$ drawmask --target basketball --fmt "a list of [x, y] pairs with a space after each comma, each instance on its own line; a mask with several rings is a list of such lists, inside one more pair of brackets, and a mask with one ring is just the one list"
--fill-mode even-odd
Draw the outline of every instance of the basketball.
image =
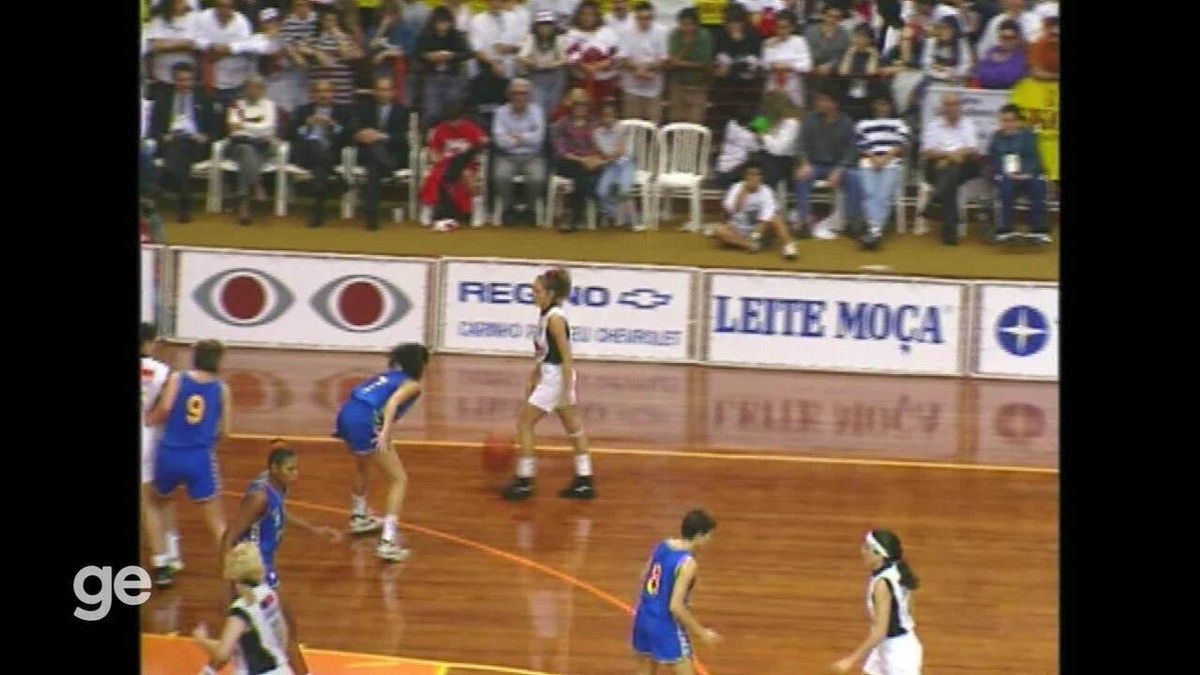
[[493, 432], [488, 435], [483, 444], [483, 463], [484, 469], [490, 472], [505, 472], [511, 469], [515, 454], [515, 438], [510, 434], [502, 434]]

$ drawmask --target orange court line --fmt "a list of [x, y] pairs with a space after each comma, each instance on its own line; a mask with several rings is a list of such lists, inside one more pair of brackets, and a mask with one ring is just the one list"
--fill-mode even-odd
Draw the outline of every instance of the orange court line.
[[[778, 454], [763, 454], [763, 449], [713, 446], [707, 451], [687, 451], [660, 449], [630, 448], [590, 448], [590, 452], [596, 454], [752, 461], [772, 461], [794, 463], [900, 468], [915, 468], [1058, 475], [1059, 469], [1050, 467], [952, 463], [914, 460], [891, 460], [864, 458], [847, 458]], [[271, 440], [277, 438], [290, 442], [299, 442], [321, 444], [336, 444], [342, 441], [332, 437], [248, 434], [231, 434], [229, 438], [237, 440]], [[477, 449], [481, 444], [467, 441], [395, 439], [393, 445], [404, 447], [452, 448], [457, 449]], [[536, 450], [555, 452], [574, 452], [570, 446], [539, 445]]]
[[[397, 526], [403, 529], [438, 538], [488, 554], [518, 565], [538, 571], [584, 591], [632, 616], [634, 612], [632, 607], [615, 596], [579, 578], [520, 555], [463, 537], [420, 525], [398, 521]], [[341, 515], [348, 517], [351, 513], [343, 508], [335, 507], [298, 500], [287, 499], [287, 505], [294, 506]], [[711, 675], [697, 656], [694, 661], [698, 675]], [[232, 497], [242, 497], [240, 493], [224, 490], [220, 494]], [[452, 668], [471, 669], [467, 666], [450, 664]]]

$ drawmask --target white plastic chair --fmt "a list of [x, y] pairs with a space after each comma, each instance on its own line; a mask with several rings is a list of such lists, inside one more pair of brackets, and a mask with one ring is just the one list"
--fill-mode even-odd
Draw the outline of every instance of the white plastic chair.
[[653, 222], [656, 229], [661, 213], [670, 218], [669, 199], [677, 193], [685, 193], [690, 199], [690, 220], [680, 229], [690, 232], [700, 232], [702, 211], [701, 196], [702, 185], [707, 173], [711, 148], [711, 133], [707, 127], [692, 123], [670, 123], [660, 129], [657, 137], [659, 169], [653, 185], [655, 208]]
[[[214, 213], [220, 211], [219, 192], [214, 194], [215, 181], [214, 176], [219, 177], [218, 160], [220, 156], [220, 145], [223, 141], [214, 142], [209, 159], [194, 163], [191, 168], [190, 178], [206, 180], [206, 189], [205, 208], [206, 212]], [[141, 142], [153, 151], [157, 149], [157, 142], [152, 139], [146, 139]], [[162, 158], [155, 158], [154, 162], [156, 167], [163, 168], [165, 164]]]
[[[407, 184], [408, 188], [406, 213], [415, 215], [417, 206], [418, 175], [417, 171], [420, 155], [419, 113], [411, 112], [409, 118], [407, 142], [409, 148], [408, 167], [396, 170], [392, 175], [395, 180]], [[356, 145], [349, 145], [343, 151], [342, 169], [344, 178], [349, 189], [348, 200], [349, 217], [353, 217], [358, 204], [358, 190], [367, 175], [366, 169], [358, 165], [358, 149]]]
[[633, 195], [641, 197], [641, 207], [640, 222], [635, 221], [634, 230], [641, 230], [650, 227], [657, 229], [657, 222], [653, 216], [653, 189], [659, 167], [658, 162], [658, 127], [651, 121], [639, 119], [624, 119], [619, 122], [625, 133], [629, 134], [635, 169], [633, 183]]
[[[500, 226], [505, 205], [497, 193], [493, 198], [492, 210], [490, 214], [494, 225]], [[541, 227], [545, 216], [545, 201], [542, 197], [538, 196], [534, 198], [534, 223]], [[526, 177], [522, 174], [517, 174], [512, 177], [513, 184], [519, 184], [524, 185], [526, 182]]]
[[[277, 165], [272, 167], [275, 171], [277, 176], [276, 205], [276, 216], [286, 216], [291, 195], [291, 180], [311, 180], [312, 176], [311, 172], [290, 162], [290, 142], [282, 141], [278, 143]], [[347, 219], [352, 217], [350, 199], [352, 190], [346, 189], [340, 199], [340, 213], [342, 218]], [[342, 155], [342, 163], [334, 167], [333, 171], [345, 175], [344, 164], [346, 160], [346, 151], [351, 148], [344, 148]], [[283, 167], [282, 171], [277, 170], [279, 166]]]
[[[574, 180], [552, 173], [548, 178], [548, 183], [545, 213], [541, 226], [548, 228], [553, 226], [553, 220], [557, 217], [560, 206], [558, 202], [558, 195], [562, 193], [569, 194], [574, 190]], [[595, 198], [586, 201], [586, 226], [588, 230], [597, 230], [597, 215]]]

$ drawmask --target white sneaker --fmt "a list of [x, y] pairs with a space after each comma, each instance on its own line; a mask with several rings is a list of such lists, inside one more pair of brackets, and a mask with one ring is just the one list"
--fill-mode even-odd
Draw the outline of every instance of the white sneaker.
[[837, 238], [837, 233], [831, 228], [827, 226], [818, 225], [812, 229], [812, 234], [813, 238], [824, 240], [832, 240]]
[[180, 557], [170, 558], [166, 566], [169, 567], [173, 573], [178, 573], [184, 570], [185, 566], [181, 558]]
[[370, 514], [355, 514], [350, 517], [349, 531], [354, 534], [361, 534], [376, 531], [382, 528], [383, 524], [383, 520], [377, 516]]
[[797, 250], [794, 242], [788, 242], [783, 246], [782, 253], [785, 260], [794, 260], [797, 256]]
[[376, 551], [377, 556], [384, 560], [391, 562], [400, 562], [409, 558], [411, 554], [411, 549], [401, 547], [398, 543], [381, 539]]
[[455, 219], [443, 219], [434, 223], [432, 229], [437, 232], [448, 232], [456, 229], [460, 226]]

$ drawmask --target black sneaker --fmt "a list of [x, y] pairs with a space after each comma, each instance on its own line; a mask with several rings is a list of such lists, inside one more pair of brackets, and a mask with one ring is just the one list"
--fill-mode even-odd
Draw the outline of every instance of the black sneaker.
[[867, 232], [860, 241], [861, 246], [863, 250], [875, 250], [878, 246], [881, 239], [881, 234], [874, 232]]
[[514, 477], [506, 487], [501, 490], [501, 495], [505, 500], [514, 501], [520, 501], [529, 498], [534, 494], [535, 490], [534, 480], [532, 478]]
[[560, 497], [566, 499], [590, 499], [594, 498], [595, 494], [591, 476], [576, 476], [568, 486], [559, 492]]
[[159, 587], [164, 588], [170, 588], [173, 582], [173, 574], [172, 569], [168, 566], [154, 568], [154, 584]]

